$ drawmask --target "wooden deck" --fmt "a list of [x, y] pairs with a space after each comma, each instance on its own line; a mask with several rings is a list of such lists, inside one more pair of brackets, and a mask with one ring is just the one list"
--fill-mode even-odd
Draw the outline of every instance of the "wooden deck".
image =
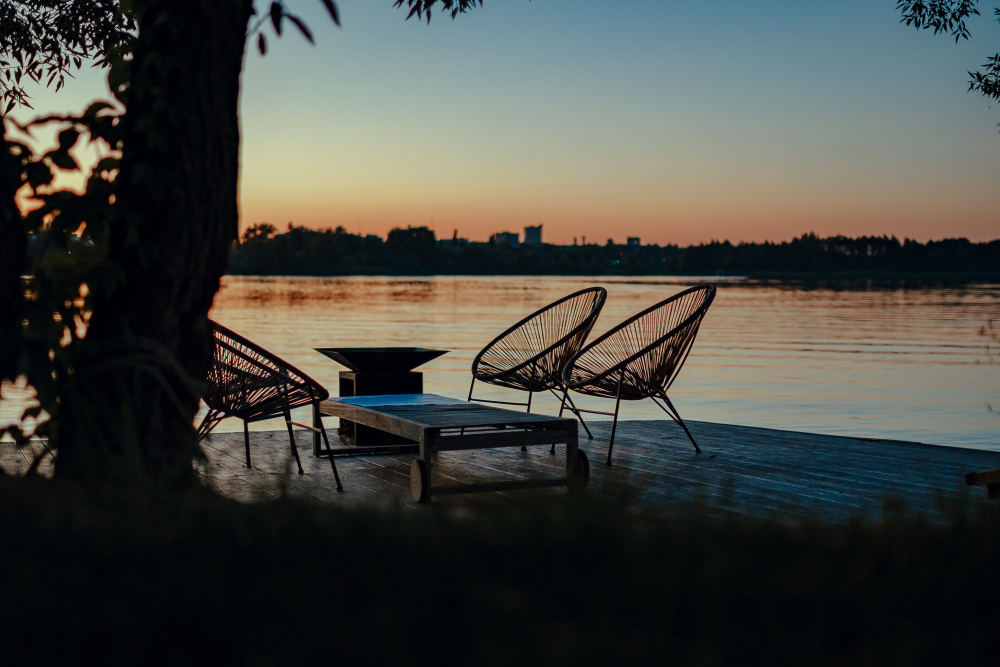
[[[581, 447], [591, 458], [591, 477], [587, 493], [620, 500], [648, 510], [666, 513], [681, 507], [714, 516], [740, 513], [794, 521], [811, 515], [837, 521], [859, 515], [880, 517], [885, 497], [902, 499], [903, 514], [934, 517], [944, 504], [985, 497], [984, 487], [965, 487], [964, 473], [1000, 467], [1000, 453], [906, 442], [828, 436], [699, 422], [688, 423], [704, 452], [697, 456], [680, 428], [670, 421], [620, 421], [612, 468], [604, 465], [610, 422], [592, 423], [595, 440], [581, 439]], [[409, 487], [410, 455], [356, 457], [337, 459], [345, 491], [337, 492], [328, 461], [311, 457], [311, 432], [295, 432], [305, 474], [296, 474], [286, 431], [250, 433], [254, 470], [245, 468], [242, 433], [214, 433], [205, 445], [209, 465], [203, 470], [207, 482], [223, 493], [250, 503], [285, 495], [336, 506], [375, 506], [419, 511], [494, 506], [501, 504], [559, 502], [568, 492], [563, 489], [499, 492], [438, 497], [426, 506], [413, 502]], [[563, 453], [551, 457], [547, 447], [534, 447], [523, 453], [516, 448], [442, 453], [432, 473], [446, 483], [463, 483], [560, 475], [564, 465]], [[6, 442], [0, 449], [0, 467], [12, 475], [27, 469], [28, 459]]]

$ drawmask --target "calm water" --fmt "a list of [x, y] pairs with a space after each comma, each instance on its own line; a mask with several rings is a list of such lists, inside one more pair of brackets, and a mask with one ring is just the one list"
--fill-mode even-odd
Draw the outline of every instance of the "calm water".
[[[723, 281], [686, 365], [670, 394], [684, 418], [821, 433], [896, 439], [1000, 450], [1000, 420], [986, 405], [1000, 406], [1000, 365], [986, 363], [985, 340], [977, 332], [990, 318], [1000, 319], [1000, 285], [902, 289], [811, 289], [793, 285]], [[610, 294], [593, 336], [698, 279], [533, 277], [349, 277], [343, 278], [227, 277], [211, 316], [299, 367], [336, 393], [339, 366], [311, 348], [338, 346], [418, 346], [448, 349], [450, 353], [424, 366], [425, 391], [462, 398], [468, 393], [472, 357], [492, 338], [525, 315], [566, 294], [594, 284], [605, 286]], [[623, 419], [660, 419], [666, 416], [651, 402], [623, 403]], [[477, 396], [522, 401], [523, 394], [477, 384]], [[611, 410], [611, 402], [580, 396], [580, 406]], [[536, 403], [537, 411], [555, 413], [558, 401], [546, 396]], [[15, 401], [0, 402], [0, 421], [9, 422], [14, 413]], [[240, 420], [227, 420], [218, 427], [226, 432], [242, 430]], [[282, 421], [253, 424], [258, 431], [283, 428]]]
[[[986, 364], [985, 341], [977, 332], [991, 318], [1000, 319], [1000, 285], [868, 290], [807, 289], [800, 286], [723, 281], [689, 358], [670, 395], [684, 418], [822, 433], [895, 439], [1000, 450], [1000, 420], [986, 409], [987, 404], [1000, 404], [1000, 366]], [[350, 346], [420, 346], [447, 349], [452, 352], [424, 366], [426, 392], [464, 398], [469, 390], [471, 360], [486, 343], [521, 317], [566, 294], [591, 285], [604, 285], [610, 294], [594, 336], [698, 279], [534, 277], [420, 277], [272, 278], [228, 277], [211, 313], [215, 319], [278, 354], [336, 392], [339, 365], [311, 350], [315, 347]], [[660, 419], [666, 416], [651, 402], [623, 403], [623, 419]], [[514, 392], [477, 384], [476, 396], [522, 401]], [[614, 409], [608, 402], [583, 396], [578, 401], [596, 409]], [[558, 410], [558, 402], [549, 396], [536, 405], [541, 412]], [[219, 429], [242, 430], [241, 422], [232, 419]], [[281, 428], [282, 424], [262, 424], [257, 429]]]

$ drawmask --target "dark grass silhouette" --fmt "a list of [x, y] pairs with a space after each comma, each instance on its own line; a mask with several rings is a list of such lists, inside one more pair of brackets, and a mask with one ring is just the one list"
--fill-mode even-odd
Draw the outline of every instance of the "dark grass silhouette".
[[285, 501], [246, 506], [202, 491], [170, 495], [141, 492], [88, 493], [75, 486], [36, 479], [0, 478], [0, 560], [4, 580], [0, 622], [5, 664], [300, 664], [651, 665], [882, 665], [995, 664], [1000, 634], [996, 594], [1000, 587], [1000, 509], [986, 503], [953, 508], [946, 526], [899, 518], [897, 503], [887, 503], [883, 520], [791, 525], [760, 519], [707, 520], [685, 510], [669, 518], [645, 516], [585, 494], [576, 501], [474, 513], [345, 511]]

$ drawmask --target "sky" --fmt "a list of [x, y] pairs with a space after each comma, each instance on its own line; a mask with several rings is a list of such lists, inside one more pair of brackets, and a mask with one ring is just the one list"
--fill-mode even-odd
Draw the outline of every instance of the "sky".
[[[285, 0], [288, 10], [301, 16], [315, 33], [312, 47], [288, 25], [279, 40], [268, 27], [268, 55], [248, 49], [241, 90], [241, 228], [263, 222], [384, 235], [393, 227], [428, 225], [440, 236], [486, 240], [491, 233], [541, 224], [547, 243], [603, 242], [637, 235], [645, 243], [788, 240], [800, 234], [891, 235], [925, 240], [961, 236], [979, 241], [1000, 238], [1000, 108], [967, 89], [969, 76], [1000, 46], [1000, 29], [987, 4], [970, 24], [972, 38], [966, 43], [901, 26], [895, 0], [811, 2], [725, 0], [709, 3], [643, 0], [493, 0], [454, 21], [437, 12], [429, 25], [410, 19], [389, 0], [339, 0], [342, 28], [334, 26], [318, 0]], [[110, 97], [100, 70], [87, 70], [60, 92], [34, 90], [36, 112], [81, 111], [91, 99]], [[33, 114], [20, 110], [14, 116], [22, 122]]]

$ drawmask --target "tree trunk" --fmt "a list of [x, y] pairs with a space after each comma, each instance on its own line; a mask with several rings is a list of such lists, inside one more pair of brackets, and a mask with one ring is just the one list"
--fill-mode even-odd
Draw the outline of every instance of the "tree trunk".
[[9, 155], [6, 139], [0, 133], [0, 379], [14, 379], [17, 372], [17, 356], [19, 348], [21, 322], [20, 310], [24, 289], [21, 278], [26, 266], [27, 242], [25, 227], [14, 200], [14, 194], [20, 184], [14, 158]]
[[138, 5], [139, 37], [131, 66], [123, 131], [123, 158], [118, 179], [114, 219], [110, 223], [109, 280], [94, 286], [94, 310], [80, 362], [63, 395], [57, 423], [57, 476], [93, 483], [187, 485], [193, 482], [192, 459], [198, 451], [193, 420], [198, 407], [199, 387], [210, 361], [212, 336], [207, 315], [224, 273], [231, 244], [238, 234], [237, 199], [239, 157], [238, 98], [247, 27], [252, 7], [251, 0], [142, 0]]

